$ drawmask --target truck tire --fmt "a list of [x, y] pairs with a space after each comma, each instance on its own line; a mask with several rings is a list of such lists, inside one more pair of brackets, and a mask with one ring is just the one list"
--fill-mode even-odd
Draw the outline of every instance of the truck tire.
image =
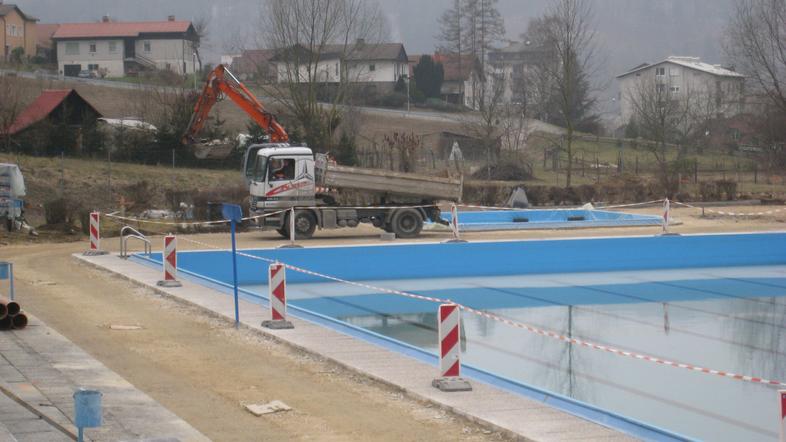
[[395, 212], [391, 220], [391, 228], [398, 238], [413, 238], [419, 235], [423, 227], [423, 218], [420, 212], [414, 209], [401, 209]]
[[[295, 211], [295, 239], [307, 239], [312, 237], [317, 227], [317, 221], [315, 215], [310, 211]], [[290, 238], [290, 228], [289, 213], [284, 220], [285, 224], [280, 233], [286, 238]]]
[[281, 229], [276, 229], [276, 232], [283, 237], [288, 239], [289, 237], [289, 233], [288, 235], [287, 229], [283, 228], [279, 228]]

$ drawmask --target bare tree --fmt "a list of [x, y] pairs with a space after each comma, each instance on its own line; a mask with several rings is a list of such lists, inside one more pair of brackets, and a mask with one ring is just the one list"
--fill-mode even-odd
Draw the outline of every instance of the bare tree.
[[201, 72], [203, 66], [201, 57], [200, 48], [207, 46], [208, 36], [209, 36], [210, 16], [204, 15], [196, 18], [193, 22], [196, 38], [193, 44], [194, 53], [196, 57], [199, 67], [199, 69], [195, 66], [194, 67], [195, 72], [200, 69]]
[[278, 81], [271, 85], [262, 86], [272, 96], [302, 125], [306, 142], [319, 149], [328, 150], [334, 141], [334, 132], [340, 123], [344, 107], [350, 97], [351, 85], [366, 73], [360, 65], [349, 64], [352, 55], [382, 41], [387, 34], [387, 25], [377, 3], [361, 0], [265, 0], [262, 12], [262, 39], [267, 47], [275, 49]]
[[743, 67], [758, 89], [776, 106], [782, 111], [786, 113], [786, 0], [737, 0], [733, 17], [729, 25], [726, 51], [730, 58]]
[[0, 138], [3, 143], [4, 151], [9, 152], [12, 140], [9, 131], [16, 120], [25, 107], [30, 90], [29, 81], [6, 75], [0, 75]]
[[539, 23], [540, 41], [544, 44], [549, 55], [545, 58], [543, 63], [535, 69], [533, 83], [543, 89], [538, 93], [545, 106], [552, 106], [559, 115], [560, 122], [565, 128], [565, 142], [563, 148], [567, 155], [566, 186], [571, 186], [574, 155], [575, 132], [582, 121], [587, 118], [595, 102], [590, 96], [590, 77], [594, 69], [595, 43], [595, 32], [591, 27], [592, 9], [588, 0], [555, 0], [545, 17]]
[[685, 166], [685, 157], [688, 148], [703, 142], [704, 134], [708, 122], [716, 116], [717, 106], [711, 94], [702, 89], [679, 90], [670, 86], [667, 81], [649, 78], [640, 80], [630, 93], [628, 97], [633, 109], [633, 119], [639, 131], [640, 136], [650, 141], [646, 146], [652, 154], [657, 166], [657, 177], [667, 196], [671, 198], [679, 191], [679, 177]]

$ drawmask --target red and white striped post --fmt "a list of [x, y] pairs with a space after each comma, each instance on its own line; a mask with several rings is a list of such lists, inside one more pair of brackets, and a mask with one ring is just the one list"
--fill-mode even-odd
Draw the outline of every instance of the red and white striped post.
[[293, 324], [286, 319], [286, 274], [285, 265], [278, 263], [272, 263], [269, 267], [268, 277], [269, 295], [269, 300], [271, 312], [271, 320], [263, 321], [261, 325], [268, 328], [275, 329], [290, 329], [294, 328]]
[[780, 419], [778, 427], [781, 432], [780, 442], [786, 442], [786, 390], [778, 390], [778, 402], [780, 410]]
[[457, 205], [452, 203], [451, 210], [451, 218], [450, 225], [453, 236], [453, 238], [444, 242], [448, 243], [463, 243], [468, 242], [461, 239], [460, 234], [459, 221]]
[[670, 221], [670, 201], [667, 197], [664, 201], [664, 208], [662, 228], [662, 233], [665, 234], [670, 233], [668, 232], [668, 228]]
[[100, 243], [100, 212], [91, 212], [89, 216], [89, 229], [90, 245], [89, 250], [84, 253], [84, 255], [91, 256], [108, 254], [106, 252], [101, 250]]
[[170, 234], [164, 238], [164, 249], [162, 258], [163, 264], [164, 279], [158, 282], [157, 285], [163, 287], [181, 287], [182, 285], [177, 279], [177, 241], [175, 236]]
[[438, 309], [439, 360], [440, 372], [440, 378], [434, 379], [432, 385], [440, 390], [448, 392], [463, 391], [471, 391], [472, 388], [468, 381], [460, 378], [460, 371], [461, 367], [460, 358], [460, 310], [457, 304], [441, 304]]

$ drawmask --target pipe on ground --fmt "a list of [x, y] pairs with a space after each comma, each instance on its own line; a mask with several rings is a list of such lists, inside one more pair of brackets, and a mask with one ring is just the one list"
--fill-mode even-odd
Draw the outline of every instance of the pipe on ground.
[[16, 315], [10, 317], [12, 322], [12, 328], [17, 329], [24, 329], [28, 324], [28, 317], [22, 311]]
[[0, 305], [3, 305], [6, 309], [6, 314], [9, 316], [13, 316], [20, 313], [21, 309], [20, 305], [14, 301], [10, 301], [4, 298], [0, 298]]
[[7, 315], [7, 308], [5, 304], [1, 304], [0, 302], [0, 319], [2, 319], [6, 317]]
[[0, 331], [4, 331], [9, 330], [12, 328], [12, 321], [11, 317], [7, 316], [1, 319], [0, 320]]

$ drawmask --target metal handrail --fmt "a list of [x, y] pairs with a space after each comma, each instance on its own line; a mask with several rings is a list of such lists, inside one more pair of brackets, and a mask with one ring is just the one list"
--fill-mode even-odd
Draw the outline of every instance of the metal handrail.
[[[127, 245], [128, 239], [138, 239], [144, 243], [144, 250], [146, 255], [150, 256], [152, 252], [152, 245], [150, 240], [137, 230], [130, 226], [126, 226], [121, 229], [121, 237], [120, 258], [124, 259], [128, 258], [128, 254]], [[126, 235], [127, 231], [133, 232], [130, 234]]]

